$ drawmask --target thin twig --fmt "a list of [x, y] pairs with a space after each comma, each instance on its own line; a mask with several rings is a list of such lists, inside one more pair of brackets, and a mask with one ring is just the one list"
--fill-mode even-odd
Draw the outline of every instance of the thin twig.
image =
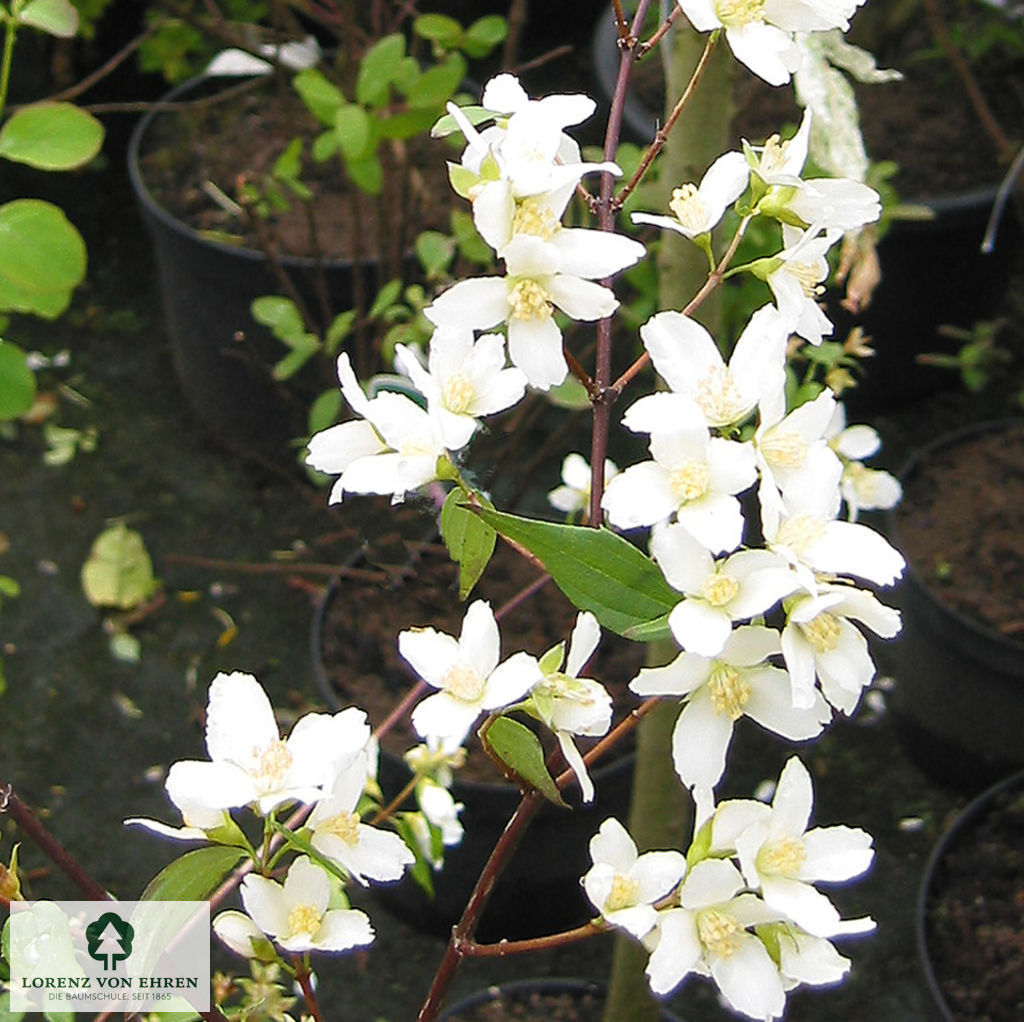
[[504, 957], [517, 954], [547, 950], [563, 946], [607, 932], [610, 928], [603, 920], [597, 919], [570, 930], [541, 937], [523, 939], [514, 941], [504, 940], [492, 943], [481, 943], [471, 940], [459, 939], [457, 943], [459, 954], [465, 957]]
[[375, 583], [386, 583], [396, 575], [409, 576], [415, 574], [411, 568], [397, 567], [392, 571], [380, 571], [326, 563], [310, 562], [246, 562], [211, 558], [195, 555], [171, 553], [164, 558], [169, 562], [204, 568], [214, 571], [226, 571], [246, 574], [265, 575], [288, 574], [312, 574], [320, 576], [340, 576], [362, 582]]

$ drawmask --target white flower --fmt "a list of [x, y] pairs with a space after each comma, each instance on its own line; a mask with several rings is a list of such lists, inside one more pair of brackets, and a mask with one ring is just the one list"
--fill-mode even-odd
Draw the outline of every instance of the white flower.
[[653, 525], [672, 516], [709, 550], [720, 552], [734, 549], [741, 542], [744, 520], [736, 494], [748, 488], [757, 478], [751, 444], [711, 436], [698, 407], [686, 398], [668, 394], [657, 404], [634, 405], [623, 420], [628, 429], [651, 431], [650, 449], [653, 459], [630, 466], [610, 481], [601, 503], [613, 525], [625, 529]]
[[765, 939], [775, 939], [778, 948], [779, 968], [786, 986], [801, 984], [816, 986], [833, 985], [841, 981], [849, 971], [851, 963], [849, 959], [842, 956], [828, 940], [805, 933], [791, 924], [780, 923], [766, 926]]
[[816, 692], [811, 707], [794, 707], [788, 673], [766, 662], [768, 657], [781, 652], [779, 633], [763, 626], [747, 625], [736, 628], [714, 659], [685, 651], [667, 666], [643, 669], [628, 687], [639, 696], [678, 696], [686, 700], [673, 731], [672, 752], [676, 772], [686, 787], [692, 791], [697, 807], [697, 821], [702, 822], [711, 810], [712, 790], [722, 776], [735, 722], [745, 714], [765, 728], [795, 742], [816, 737], [830, 718], [829, 707]]
[[166, 784], [169, 795], [191, 811], [215, 811], [253, 804], [262, 816], [288, 801], [314, 802], [323, 796], [338, 770], [357, 756], [369, 740], [370, 732], [364, 712], [352, 707], [332, 716], [308, 713], [297, 721], [286, 741], [281, 739], [270, 701], [257, 680], [252, 675], [238, 672], [217, 675], [210, 685], [205, 738], [210, 761], [179, 761], [171, 766]]
[[847, 506], [847, 516], [850, 522], [855, 522], [861, 510], [887, 510], [895, 506], [902, 498], [901, 483], [887, 471], [867, 468], [862, 461], [877, 453], [881, 445], [879, 435], [872, 427], [862, 424], [847, 426], [844, 407], [838, 403], [826, 432], [830, 445], [844, 464], [840, 482], [841, 494]]
[[737, 800], [719, 805], [712, 827], [712, 847], [734, 846], [747, 886], [760, 891], [766, 904], [813, 936], [826, 938], [843, 934], [863, 933], [875, 928], [871, 919], [842, 920], [832, 901], [813, 887], [814, 882], [844, 882], [865, 873], [873, 858], [872, 839], [864, 830], [842, 826], [807, 829], [813, 802], [811, 777], [798, 758], [791, 756], [781, 774], [771, 807], [752, 800]]
[[228, 910], [218, 914], [211, 924], [216, 936], [232, 951], [245, 958], [252, 958], [256, 956], [253, 942], [267, 941], [267, 936], [252, 920], [249, 916], [236, 910]]
[[824, 291], [823, 281], [827, 280], [830, 271], [825, 255], [840, 235], [840, 231], [830, 230], [823, 233], [815, 226], [803, 231], [784, 224], [782, 228], [785, 247], [771, 262], [776, 268], [767, 274], [766, 280], [773, 293], [779, 311], [786, 321], [791, 331], [814, 345], [820, 345], [824, 335], [831, 335], [834, 326], [821, 309], [817, 300]]
[[783, 655], [792, 680], [794, 704], [809, 705], [816, 676], [827, 701], [846, 714], [853, 713], [863, 689], [874, 679], [875, 667], [865, 637], [852, 622], [858, 621], [883, 638], [892, 638], [900, 631], [901, 623], [899, 612], [882, 604], [868, 591], [845, 585], [822, 585], [816, 596], [800, 595], [787, 605], [787, 620], [781, 639]]
[[612, 716], [611, 696], [600, 682], [578, 676], [592, 656], [600, 640], [600, 629], [594, 614], [583, 611], [577, 616], [563, 670], [560, 657], [558, 664], [545, 672], [543, 678], [534, 684], [530, 692], [530, 707], [542, 722], [554, 732], [566, 761], [574, 771], [580, 786], [584, 803], [593, 801], [594, 787], [581, 755], [573, 740], [574, 735], [594, 737], [604, 735], [609, 729]]
[[283, 885], [264, 877], [249, 873], [241, 884], [241, 897], [246, 911], [258, 927], [284, 949], [291, 952], [320, 951], [342, 951], [372, 943], [374, 933], [368, 917], [363, 911], [352, 909], [329, 909], [330, 880], [326, 872], [304, 855], [296, 859], [290, 866]]
[[[772, 305], [766, 305], [755, 312], [737, 341], [727, 365], [713, 338], [703, 326], [679, 312], [667, 311], [656, 314], [640, 328], [640, 335], [656, 369], [675, 394], [685, 396], [697, 404], [710, 428], [730, 427], [744, 421], [767, 396], [782, 392], [785, 384], [785, 350], [790, 328]], [[624, 421], [630, 429], [651, 432], [643, 423], [648, 411], [654, 422], [658, 421], [658, 407], [668, 395], [655, 394], [640, 399], [630, 408]]]
[[765, 532], [772, 533], [789, 506], [801, 506], [806, 503], [805, 494], [823, 491], [829, 485], [836, 493], [843, 467], [825, 438], [836, 404], [834, 397], [827, 388], [816, 398], [803, 404], [786, 414], [783, 394], [779, 391], [778, 399], [762, 403], [761, 418], [753, 440], [760, 479], [759, 490], [762, 524]]
[[423, 311], [425, 316], [438, 326], [485, 330], [507, 322], [509, 359], [524, 372], [531, 385], [545, 390], [564, 381], [568, 368], [562, 351], [562, 333], [553, 316], [555, 306], [573, 320], [594, 321], [608, 317], [619, 305], [612, 291], [589, 277], [607, 276], [633, 263], [643, 254], [643, 246], [623, 238], [607, 252], [602, 244], [597, 250], [601, 260], [595, 262], [586, 258], [586, 247], [574, 232], [564, 232], [573, 238], [566, 250], [545, 243], [543, 239], [521, 234], [503, 250], [507, 275], [464, 279], [451, 286]]
[[416, 787], [416, 796], [420, 809], [416, 812], [409, 812], [402, 815], [408, 825], [421, 855], [435, 871], [443, 867], [443, 856], [438, 855], [432, 832], [439, 835], [442, 848], [460, 844], [464, 831], [457, 814], [464, 808], [463, 803], [456, 803], [447, 789], [429, 780], [423, 780]]
[[353, 371], [347, 353], [341, 353], [337, 364], [342, 393], [354, 411], [367, 421], [335, 425], [314, 435], [310, 441], [306, 461], [311, 467], [331, 474], [341, 472], [329, 496], [329, 503], [341, 502], [345, 492], [368, 494], [391, 494], [393, 503], [402, 502], [405, 494], [437, 479], [437, 460], [445, 454], [445, 445], [438, 422], [424, 409], [403, 394], [384, 392], [370, 399], [364, 394]]
[[[562, 464], [561, 473], [562, 485], [549, 492], [548, 499], [552, 506], [568, 515], [577, 515], [586, 513], [589, 507], [591, 480], [591, 468], [583, 456], [574, 452], [567, 455]], [[619, 473], [618, 465], [606, 458], [604, 475], [606, 483]]]
[[743, 879], [732, 862], [720, 859], [706, 859], [693, 866], [680, 889], [680, 907], [667, 909], [659, 913], [657, 929], [643, 942], [652, 952], [646, 971], [652, 992], [662, 997], [670, 993], [691, 973], [712, 976], [731, 1009], [756, 1019], [767, 1020], [781, 1017], [785, 1004], [785, 992], [778, 969], [764, 945], [748, 928], [778, 921], [778, 914], [752, 894], [743, 893]]
[[593, 864], [582, 880], [587, 896], [606, 921], [625, 930], [638, 939], [643, 938], [655, 926], [658, 916], [654, 903], [667, 896], [683, 877], [686, 871], [686, 859], [677, 851], [652, 851], [639, 855], [635, 844], [625, 828], [614, 818], [607, 818], [590, 842], [590, 852]]
[[648, 224], [675, 231], [691, 239], [710, 232], [722, 218], [726, 208], [740, 196], [746, 187], [749, 177], [749, 167], [744, 156], [736, 151], [720, 156], [706, 172], [699, 185], [685, 184], [673, 190], [669, 208], [675, 216], [669, 217], [644, 213], [632, 213], [632, 221], [636, 224]]
[[130, 818], [123, 821], [126, 826], [140, 826], [169, 839], [187, 841], [197, 840], [208, 841], [211, 837], [211, 833], [224, 826], [231, 827], [233, 822], [225, 809], [211, 809], [201, 802], [195, 802], [187, 784], [187, 775], [175, 773], [173, 783], [169, 774], [167, 781], [171, 785], [167, 789], [169, 799], [180, 811], [183, 823], [182, 827], [173, 827], [156, 820], [145, 818]]
[[414, 857], [398, 834], [362, 823], [356, 808], [365, 787], [367, 776], [367, 764], [365, 755], [358, 758], [338, 774], [328, 795], [317, 804], [305, 825], [312, 831], [311, 844], [324, 857], [336, 863], [358, 882], [365, 885], [368, 880], [388, 882], [399, 880], [407, 867], [414, 862]]
[[458, 450], [469, 442], [478, 425], [477, 418], [509, 408], [521, 399], [525, 391], [526, 379], [520, 369], [506, 368], [504, 339], [492, 333], [474, 340], [471, 330], [438, 328], [431, 339], [426, 371], [413, 351], [403, 345], [396, 345], [396, 364], [400, 364], [427, 399], [428, 409], [438, 420], [443, 444], [449, 450]]
[[820, 491], [805, 493], [799, 506], [788, 508], [775, 527], [766, 522], [765, 539], [769, 548], [783, 557], [800, 573], [802, 585], [812, 594], [818, 590], [815, 573], [827, 575], [852, 575], [882, 585], [892, 585], [906, 568], [903, 556], [878, 533], [864, 525], [835, 519], [840, 499], [833, 480], [822, 479]]
[[399, 651], [421, 677], [439, 691], [420, 702], [412, 712], [412, 723], [420, 735], [462, 740], [481, 713], [507, 706], [522, 697], [540, 676], [540, 668], [535, 658], [523, 652], [516, 653], [499, 666], [500, 642], [499, 630], [489, 603], [477, 600], [467, 609], [459, 639], [430, 628], [420, 628], [403, 631], [399, 636]]
[[673, 524], [655, 530], [651, 542], [651, 553], [670, 585], [687, 596], [670, 612], [669, 623], [673, 636], [683, 649], [705, 656], [715, 656], [722, 650], [736, 622], [749, 619], [768, 610], [798, 585], [796, 577], [785, 561], [768, 551], [759, 549], [743, 550], [716, 562], [711, 553], [681, 526]]

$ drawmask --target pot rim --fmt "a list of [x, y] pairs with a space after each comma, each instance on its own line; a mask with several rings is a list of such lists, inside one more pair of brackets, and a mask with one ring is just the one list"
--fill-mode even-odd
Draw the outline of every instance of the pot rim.
[[[186, 241], [253, 264], [264, 264], [267, 258], [262, 251], [243, 245], [232, 245], [206, 236], [177, 218], [158, 203], [144, 180], [141, 163], [141, 151], [146, 134], [157, 117], [169, 112], [164, 105], [176, 101], [209, 82], [239, 83], [248, 77], [254, 79], [261, 76], [211, 75], [203, 73], [187, 80], [170, 89], [137, 121], [130, 136], [127, 153], [128, 174], [136, 199], [149, 217], [159, 222], [162, 227]], [[330, 257], [317, 258], [282, 254], [276, 258], [286, 268], [312, 271], [322, 267], [343, 269], [357, 266], [353, 260]]]
[[[957, 610], [938, 596], [934, 588], [925, 581], [922, 574], [906, 559], [904, 582], [915, 587], [933, 609], [952, 620], [978, 641], [995, 645], [1007, 655], [1024, 655], [1024, 641], [1011, 638]], [[1024, 429], [1024, 416], [1010, 416], [1004, 418], [977, 422], [946, 432], [913, 452], [899, 471], [899, 482], [905, 487], [906, 480], [936, 453], [985, 433], [1011, 429]], [[900, 505], [886, 512], [887, 531], [898, 550], [900, 546], [900, 531], [897, 520]]]
[[[321, 695], [333, 712], [343, 708], [324, 668], [322, 648], [327, 607], [343, 586], [344, 579], [336, 574], [322, 590], [315, 603], [310, 630], [310, 651], [315, 681]], [[519, 788], [510, 782], [481, 781], [461, 779], [456, 776], [453, 783], [453, 792], [463, 792], [485, 797], [507, 797], [514, 792], [518, 800]], [[631, 766], [634, 758], [632, 754], [625, 754], [606, 760], [590, 771], [596, 787], [601, 779]], [[380, 755], [408, 770], [403, 759], [381, 747]], [[363, 555], [357, 550], [342, 567], [355, 567]]]
[[982, 792], [964, 807], [934, 845], [925, 865], [918, 891], [915, 913], [915, 934], [919, 963], [925, 978], [926, 985], [935, 1005], [941, 1013], [943, 1022], [956, 1022], [937, 980], [928, 948], [926, 918], [928, 900], [938, 865], [952, 847], [988, 809], [993, 801], [1007, 791], [1024, 786], [1024, 769], [1011, 774]]
[[[598, 995], [607, 994], [608, 984], [602, 981], [572, 977], [547, 976], [543, 977], [519, 979], [493, 985], [461, 998], [444, 1010], [440, 1017], [440, 1022], [444, 1022], [453, 1017], [455, 1013], [485, 1005], [503, 996], [534, 992], [546, 993], [551, 992], [588, 993]], [[659, 1022], [682, 1022], [678, 1015], [659, 1005]]]

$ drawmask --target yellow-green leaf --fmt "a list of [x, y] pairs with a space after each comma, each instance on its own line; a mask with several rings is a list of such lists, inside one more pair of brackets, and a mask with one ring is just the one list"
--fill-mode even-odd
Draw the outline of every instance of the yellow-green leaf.
[[159, 586], [153, 572], [152, 563], [140, 534], [128, 528], [122, 521], [105, 530], [95, 540], [81, 573], [81, 582], [87, 598], [94, 606], [130, 609], [149, 599]]
[[21, 11], [17, 18], [19, 22], [58, 37], [67, 38], [73, 37], [78, 29], [79, 20], [77, 11], [69, 0], [30, 0]]
[[96, 156], [102, 146], [105, 129], [95, 117], [71, 103], [59, 102], [45, 102], [30, 105], [15, 112], [0, 130], [0, 157], [45, 170], [67, 170], [83, 165]]
[[243, 857], [244, 852], [236, 848], [224, 846], [211, 846], [190, 851], [169, 864], [147, 886], [140, 899], [146, 901], [181, 901], [204, 900], [211, 894]]
[[[463, 505], [469, 496], [463, 488], [457, 486], [448, 496], [443, 506], [440, 521], [441, 533], [450, 556], [460, 567], [459, 576], [459, 600], [465, 600], [483, 573], [493, 553], [497, 536], [495, 530]], [[479, 494], [478, 499], [485, 502], [487, 507], [494, 507]]]

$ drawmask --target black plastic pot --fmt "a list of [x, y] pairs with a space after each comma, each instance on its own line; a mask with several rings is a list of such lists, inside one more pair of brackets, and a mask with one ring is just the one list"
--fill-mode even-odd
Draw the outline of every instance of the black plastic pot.
[[[606, 985], [581, 979], [542, 978], [523, 980], [489, 987], [454, 1004], [440, 1015], [441, 1022], [449, 1022], [474, 1010], [497, 1002], [510, 1006], [536, 1002], [538, 1011], [544, 1009], [544, 997], [568, 994], [572, 998], [582, 1001], [586, 998], [595, 1010], [599, 1010], [606, 994]], [[681, 1022], [678, 1016], [662, 1007], [659, 1012], [659, 1022]], [[601, 1015], [592, 1013], [580, 1017], [582, 1022], [599, 1019]], [[487, 1018], [498, 1017], [492, 1013]]]
[[[596, 792], [594, 802], [581, 806], [578, 789], [572, 788], [563, 793], [572, 810], [545, 805], [532, 822], [511, 863], [496, 884], [477, 931], [480, 940], [518, 939], [546, 934], [584, 923], [594, 912], [579, 882], [590, 866], [589, 841], [609, 815], [626, 820], [631, 794], [634, 757], [630, 753], [592, 771]], [[451, 793], [464, 807], [459, 817], [466, 831], [459, 846], [445, 849], [444, 868], [433, 876], [434, 895], [432, 899], [408, 877], [397, 885], [374, 889], [383, 904], [406, 921], [424, 930], [446, 936], [461, 916], [478, 876], [519, 803], [520, 791], [513, 784], [455, 780]], [[336, 580], [327, 588], [315, 611], [311, 633], [311, 649], [315, 675], [327, 705], [337, 710], [341, 705], [324, 667], [322, 655], [324, 620], [330, 601], [343, 597], [343, 584]], [[381, 749], [378, 776], [385, 793], [395, 794], [412, 776], [402, 759]]]
[[[148, 189], [139, 160], [148, 150], [150, 128], [157, 117], [172, 116], [157, 104], [137, 123], [129, 144], [128, 169], [137, 202], [155, 250], [167, 332], [179, 385], [193, 412], [213, 437], [230, 447], [278, 459], [286, 452], [288, 440], [305, 433], [307, 404], [295, 399], [289, 401], [269, 370], [288, 350], [249, 315], [252, 300], [262, 295], [282, 293], [281, 286], [262, 252], [209, 239], [162, 209]], [[310, 307], [315, 308], [314, 277], [321, 270], [335, 312], [352, 306], [354, 268], [348, 261], [280, 256], [277, 262]], [[224, 80], [199, 77], [174, 88], [164, 99], [165, 103], [189, 99], [225, 88]]]
[[[929, 919], [930, 907], [942, 889], [942, 871], [951, 851], [962, 842], [970, 841], [980, 819], [994, 809], [995, 803], [1005, 795], [1024, 789], [1024, 772], [1019, 772], [1003, 779], [975, 798], [960, 814], [934, 847], [927, 862], [918, 894], [915, 919], [915, 937], [919, 961], [928, 993], [930, 1017], [937, 1022], [957, 1022], [957, 1018], [942, 991], [943, 981], [929, 946]], [[971, 935], [964, 934], [965, 941], [971, 939]]]
[[[896, 597], [903, 616], [903, 630], [890, 650], [895, 676], [894, 707], [914, 758], [939, 780], [974, 792], [1024, 764], [1024, 643], [998, 633], [949, 606], [919, 572], [909, 565]], [[981, 433], [1013, 427], [1020, 443], [1022, 419], [978, 424], [944, 435], [915, 454], [901, 474], [905, 487], [933, 456]], [[901, 547], [897, 512], [888, 512], [889, 534], [897, 548]]]

